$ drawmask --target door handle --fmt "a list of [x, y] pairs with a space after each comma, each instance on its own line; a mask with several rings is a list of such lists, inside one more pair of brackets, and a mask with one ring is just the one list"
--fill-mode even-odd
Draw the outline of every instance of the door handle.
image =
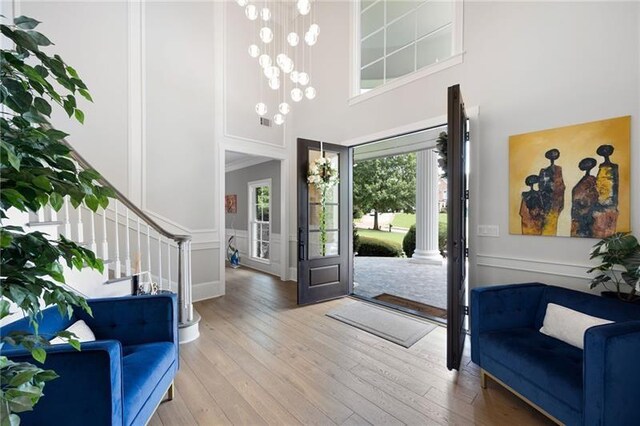
[[298, 233], [298, 260], [300, 261], [304, 261], [305, 259], [305, 245], [303, 239], [304, 232], [302, 228], [299, 228]]

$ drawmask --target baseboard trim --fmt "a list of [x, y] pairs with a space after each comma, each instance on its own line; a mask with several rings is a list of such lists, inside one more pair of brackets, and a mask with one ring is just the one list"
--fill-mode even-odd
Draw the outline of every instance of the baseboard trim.
[[192, 285], [192, 298], [193, 302], [201, 301], [222, 296], [225, 294], [225, 290], [224, 285], [220, 280], [216, 281], [213, 281], [201, 283], [197, 283]]
[[288, 273], [288, 277], [287, 277], [289, 281], [293, 281], [297, 282], [297, 268], [295, 267], [289, 267]]

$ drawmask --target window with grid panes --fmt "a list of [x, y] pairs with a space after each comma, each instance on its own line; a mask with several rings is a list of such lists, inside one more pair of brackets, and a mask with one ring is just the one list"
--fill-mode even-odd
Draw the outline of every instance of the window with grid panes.
[[359, 44], [360, 58], [360, 93], [364, 93], [393, 80], [449, 58], [453, 55], [454, 1], [430, 0], [379, 0], [375, 1], [361, 0], [359, 12], [360, 26]]
[[271, 207], [271, 181], [262, 181], [249, 183], [249, 194], [250, 198], [249, 209], [249, 248], [251, 258], [263, 261], [269, 261], [270, 257], [270, 241], [271, 223], [270, 219]]

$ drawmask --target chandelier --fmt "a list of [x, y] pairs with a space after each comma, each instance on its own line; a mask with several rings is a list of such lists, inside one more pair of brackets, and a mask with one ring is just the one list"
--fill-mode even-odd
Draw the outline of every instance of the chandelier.
[[[310, 48], [316, 44], [320, 31], [319, 25], [314, 22], [315, 8], [311, 0], [289, 0], [271, 1], [265, 0], [253, 2], [246, 0], [236, 0], [237, 5], [244, 8], [245, 16], [255, 25], [256, 42], [248, 46], [248, 54], [256, 60], [260, 74], [260, 98], [255, 107], [256, 113], [261, 117], [273, 114], [273, 122], [279, 126], [284, 124], [286, 116], [290, 113], [292, 104], [301, 102], [305, 98], [311, 100], [316, 97], [316, 90], [311, 84], [310, 70], [311, 66]], [[277, 105], [267, 105], [264, 101], [266, 88], [276, 91], [278, 100]]]

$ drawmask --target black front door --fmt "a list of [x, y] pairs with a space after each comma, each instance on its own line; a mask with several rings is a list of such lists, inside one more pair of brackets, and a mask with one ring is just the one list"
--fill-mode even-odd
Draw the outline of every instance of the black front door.
[[448, 370], [459, 369], [465, 341], [464, 321], [466, 313], [467, 264], [467, 205], [468, 201], [467, 170], [467, 118], [459, 84], [448, 88], [448, 159], [447, 163], [448, 185], [448, 216], [447, 255], [448, 277], [447, 366]]
[[[351, 195], [351, 153], [349, 148], [310, 140], [298, 139], [298, 186], [298, 265], [298, 304], [308, 304], [350, 295], [352, 288], [352, 265], [351, 260], [353, 256], [352, 244]], [[316, 184], [308, 182], [310, 166], [317, 160], [323, 157], [329, 160], [332, 169], [338, 172], [338, 183], [324, 191], [324, 204], [322, 200], [322, 191]]]

